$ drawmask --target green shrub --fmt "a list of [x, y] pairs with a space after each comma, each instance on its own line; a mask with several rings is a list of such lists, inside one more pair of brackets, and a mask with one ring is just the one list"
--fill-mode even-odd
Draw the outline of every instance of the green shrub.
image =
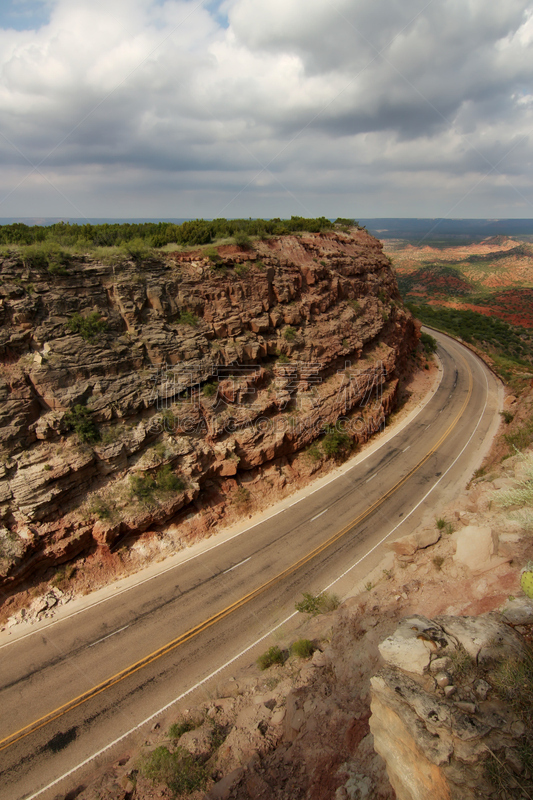
[[514, 417], [512, 413], [507, 410], [503, 410], [505, 411], [500, 412], [500, 415], [506, 424], [509, 424], [513, 421]]
[[242, 230], [238, 230], [234, 235], [234, 239], [235, 243], [240, 249], [247, 250], [253, 250], [253, 245], [252, 241], [247, 233]]
[[338, 608], [340, 601], [336, 595], [324, 592], [317, 595], [310, 593], [303, 593], [303, 599], [295, 604], [295, 608], [298, 612], [311, 614], [313, 616], [329, 612]]
[[94, 495], [89, 501], [87, 505], [87, 512], [96, 516], [102, 520], [107, 520], [112, 518], [112, 510], [108, 502], [99, 495]]
[[179, 747], [172, 754], [165, 746], [159, 746], [151, 754], [143, 756], [139, 762], [139, 770], [143, 776], [152, 781], [153, 784], [164, 784], [176, 794], [187, 794], [204, 788], [208, 777], [206, 767], [183, 748]]
[[215, 396], [218, 390], [217, 385], [213, 383], [206, 383], [202, 389], [202, 394], [206, 397], [210, 398]]
[[241, 507], [247, 506], [251, 500], [251, 496], [249, 490], [242, 486], [239, 486], [233, 495], [233, 499], [236, 506]]
[[121, 250], [131, 259], [137, 262], [140, 262], [152, 256], [153, 252], [152, 248], [146, 240], [140, 237], [135, 237], [121, 244]]
[[282, 364], [289, 363], [290, 360], [286, 354], [279, 352], [277, 354], [277, 358], [278, 362]]
[[216, 266], [218, 264], [222, 262], [222, 259], [215, 247], [210, 247], [205, 250], [205, 256], [208, 258], [212, 265]]
[[236, 266], [235, 264], [234, 272], [240, 277], [244, 277], [248, 272], [250, 267], [246, 264], [237, 264]]
[[154, 478], [148, 474], [134, 474], [129, 477], [130, 484], [130, 488], [132, 495], [142, 502], [147, 502], [152, 500], [156, 488]]
[[87, 406], [77, 404], [64, 415], [64, 420], [69, 429], [74, 431], [78, 436], [79, 440], [83, 443], [91, 444], [100, 440], [100, 434], [98, 428], [91, 416], [92, 412]]
[[326, 434], [321, 444], [324, 454], [328, 457], [335, 456], [348, 449], [350, 444], [350, 437], [344, 432], [339, 430], [334, 426], [327, 426], [326, 430]]
[[192, 719], [187, 719], [183, 718], [177, 722], [172, 724], [169, 729], [168, 734], [169, 738], [177, 740], [185, 733], [192, 730], [196, 729], [197, 725]]
[[284, 337], [288, 342], [292, 342], [295, 340], [296, 336], [296, 331], [290, 326], [284, 329]]
[[443, 556], [441, 555], [435, 555], [432, 560], [433, 563], [438, 572], [439, 571], [440, 571], [445, 560]]
[[102, 333], [107, 329], [107, 322], [101, 318], [99, 312], [95, 311], [83, 317], [80, 313], [75, 312], [67, 324], [68, 329], [75, 334], [80, 334], [85, 341], [92, 342]]
[[165, 465], [157, 471], [155, 478], [149, 474], [136, 474], [130, 475], [130, 489], [132, 495], [142, 502], [147, 503], [153, 500], [155, 495], [162, 496], [180, 492], [184, 490], [185, 486], [184, 481], [172, 472], [170, 465]]
[[284, 661], [284, 654], [277, 645], [275, 645], [270, 647], [267, 652], [258, 657], [257, 664], [260, 669], [264, 671], [274, 664], [279, 664], [283, 665]]
[[316, 648], [310, 640], [303, 638], [293, 643], [290, 648], [291, 654], [299, 658], [308, 658], [312, 655]]
[[197, 316], [189, 310], [182, 310], [179, 316], [178, 320], [178, 324], [184, 324], [189, 325], [195, 327], [197, 326], [199, 321]]
[[312, 443], [306, 450], [306, 454], [310, 459], [311, 461], [316, 462], [322, 458], [322, 454], [320, 449], [316, 443]]
[[427, 356], [436, 353], [438, 345], [435, 338], [429, 334], [425, 332], [421, 332], [420, 341]]

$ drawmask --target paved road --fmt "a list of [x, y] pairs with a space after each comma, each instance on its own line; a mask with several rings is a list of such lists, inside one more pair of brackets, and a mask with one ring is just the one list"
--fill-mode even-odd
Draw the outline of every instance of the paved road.
[[[234, 657], [288, 616], [303, 591], [322, 589], [362, 557], [405, 519], [393, 536], [404, 535], [414, 528], [429, 505], [437, 515], [439, 498], [450, 498], [469, 476], [498, 409], [498, 382], [472, 353], [439, 334], [439, 353], [443, 366], [443, 378], [437, 393], [412, 423], [372, 455], [333, 482], [273, 518], [193, 560], [84, 612], [0, 649], [0, 798], [12, 800], [33, 797], [57, 797], [82, 782], [83, 769], [47, 789], [58, 779]], [[416, 508], [434, 485], [438, 484], [428, 499]], [[359, 569], [360, 576], [372, 561], [366, 560]], [[123, 742], [114, 749], [114, 754], [128, 748]]]

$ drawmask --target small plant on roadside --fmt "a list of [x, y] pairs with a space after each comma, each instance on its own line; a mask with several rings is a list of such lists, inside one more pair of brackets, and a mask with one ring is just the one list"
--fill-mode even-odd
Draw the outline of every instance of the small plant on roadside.
[[60, 589], [68, 585], [68, 583], [74, 576], [76, 572], [76, 568], [73, 564], [68, 564], [62, 566], [57, 569], [51, 583], [53, 587]]
[[373, 583], [370, 581], [368, 581], [365, 585], [365, 590], [369, 592], [374, 588]]
[[506, 657], [501, 659], [494, 671], [490, 673], [489, 681], [496, 691], [500, 698], [509, 703], [514, 710], [529, 722], [529, 717], [533, 702], [533, 650], [529, 647], [524, 658], [514, 657]]
[[179, 747], [172, 753], [165, 746], [159, 746], [152, 753], [142, 756], [139, 762], [139, 772], [154, 784], [164, 784], [175, 794], [187, 794], [204, 788], [208, 776], [206, 768], [199, 759], [195, 758], [183, 748]]
[[533, 598], [533, 562], [529, 560], [527, 564], [521, 571], [520, 584], [522, 589], [528, 598]]
[[258, 667], [263, 671], [275, 664], [283, 665], [285, 660], [284, 655], [279, 646], [273, 645], [265, 653], [258, 657], [257, 662]]
[[322, 453], [320, 449], [316, 443], [312, 443], [306, 450], [306, 454], [311, 461], [317, 463], [322, 457]]
[[251, 497], [249, 490], [242, 486], [239, 486], [235, 492], [233, 498], [234, 502], [236, 506], [241, 508], [246, 506], [250, 503]]
[[195, 729], [198, 725], [191, 719], [183, 718], [178, 721], [172, 724], [169, 729], [168, 734], [169, 738], [177, 740], [185, 733]]
[[324, 454], [328, 457], [336, 456], [349, 448], [350, 442], [350, 438], [347, 434], [340, 430], [335, 426], [329, 425], [326, 429], [326, 433], [321, 444]]
[[313, 616], [329, 612], [338, 608], [340, 601], [336, 595], [324, 592], [317, 595], [308, 592], [303, 594], [303, 599], [295, 604], [295, 608], [298, 612], [311, 614]]
[[299, 658], [305, 659], [311, 657], [316, 648], [310, 640], [303, 638], [294, 642], [291, 646], [290, 650], [291, 654]]
[[457, 682], [463, 682], [472, 677], [476, 674], [477, 668], [476, 660], [469, 654], [461, 644], [458, 644], [454, 650], [450, 654], [451, 665], [450, 669]]
[[437, 352], [438, 345], [436, 339], [428, 333], [422, 332], [420, 336], [420, 342], [427, 356], [431, 355]]
[[505, 410], [500, 412], [500, 415], [506, 424], [510, 424], [513, 421], [514, 417], [512, 413], [507, 410]]
[[449, 535], [454, 532], [453, 524], [443, 518], [436, 518], [436, 527], [445, 534]]
[[437, 571], [440, 571], [444, 562], [445, 558], [441, 555], [435, 555], [432, 560], [433, 563]]

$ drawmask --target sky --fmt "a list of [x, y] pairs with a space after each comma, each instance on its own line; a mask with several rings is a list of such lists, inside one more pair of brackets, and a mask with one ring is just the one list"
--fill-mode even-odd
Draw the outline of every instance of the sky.
[[378, 217], [533, 218], [533, 9], [529, 0], [490, 3], [485, 0], [2, 0], [0, 11], [0, 217], [147, 218], [338, 216], [356, 218]]

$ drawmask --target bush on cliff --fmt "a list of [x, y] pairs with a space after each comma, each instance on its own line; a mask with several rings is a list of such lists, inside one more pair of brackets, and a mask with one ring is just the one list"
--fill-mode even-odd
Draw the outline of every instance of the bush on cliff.
[[101, 318], [99, 312], [95, 311], [83, 317], [80, 313], [75, 312], [67, 324], [68, 329], [73, 333], [80, 334], [85, 341], [92, 342], [102, 333], [107, 329], [107, 322]]
[[100, 434], [98, 428], [92, 417], [92, 411], [87, 407], [80, 404], [76, 404], [64, 415], [64, 420], [69, 429], [74, 431], [77, 434], [80, 441], [85, 444], [92, 444], [100, 440]]

